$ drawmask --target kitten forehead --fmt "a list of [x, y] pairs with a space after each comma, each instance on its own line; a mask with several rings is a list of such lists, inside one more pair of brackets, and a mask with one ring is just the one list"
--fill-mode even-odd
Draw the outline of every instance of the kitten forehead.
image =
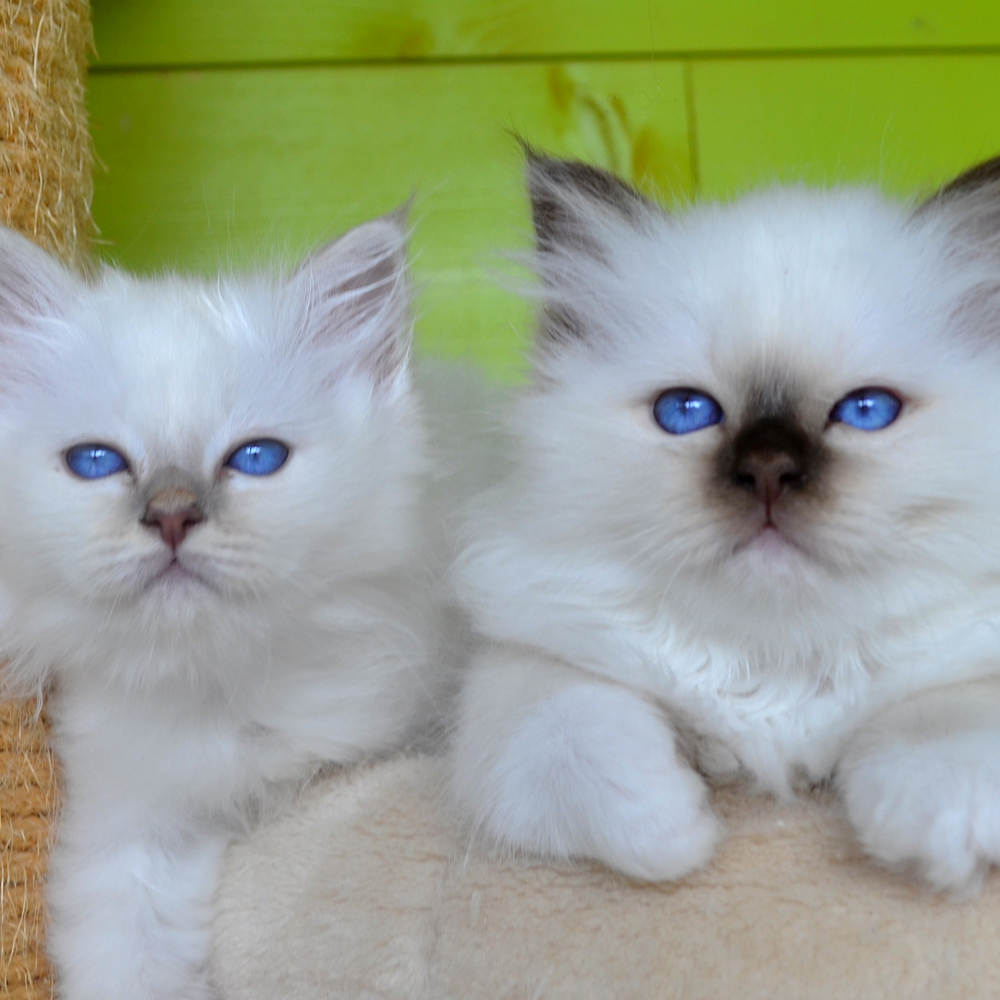
[[[795, 190], [768, 192], [731, 206], [692, 213], [682, 233], [672, 241], [664, 241], [664, 251], [677, 278], [690, 284], [677, 290], [703, 309], [709, 302], [744, 317], [751, 329], [754, 340], [795, 336], [794, 321], [807, 312], [854, 318], [879, 297], [899, 298], [895, 290], [924, 278], [935, 262], [921, 240], [910, 235], [903, 212], [868, 191], [814, 192]], [[906, 296], [918, 289], [907, 288]]]
[[[282, 320], [275, 309], [267, 309], [267, 296], [252, 285], [215, 285], [170, 277], [158, 282], [118, 281], [103, 294], [99, 292], [80, 349], [81, 355], [91, 354], [96, 367], [105, 369], [108, 379], [129, 386], [143, 386], [143, 393], [130, 394], [131, 409], [156, 413], [167, 424], [187, 418], [195, 421], [218, 408], [219, 401], [243, 383], [248, 390], [260, 392], [276, 353], [272, 327]], [[252, 307], [257, 322], [251, 322], [248, 313]]]
[[276, 293], [262, 278], [220, 279], [212, 282], [178, 276], [143, 281], [117, 272], [107, 272], [103, 281], [95, 290], [92, 302], [94, 318], [109, 338], [125, 349], [130, 342], [141, 342], [146, 350], [162, 343], [169, 351], [171, 345], [179, 345], [190, 351], [214, 350], [221, 345], [241, 345], [257, 339], [258, 329], [249, 319], [249, 309], [267, 302]]
[[[939, 355], [956, 301], [944, 294], [940, 247], [909, 220], [906, 210], [867, 190], [808, 191], [804, 189], [775, 189], [728, 206], [705, 206], [661, 227], [655, 235], [622, 237], [612, 267], [585, 266], [589, 289], [577, 288], [576, 313], [591, 319], [591, 337], [653, 382], [730, 387], [735, 394], [795, 394], [801, 384], [835, 386], [860, 378], [870, 383], [916, 371], [929, 351]], [[908, 349], [889, 359], [885, 348], [906, 343]]]
[[280, 284], [266, 277], [209, 281], [176, 277], [140, 281], [111, 271], [83, 299], [57, 355], [45, 367], [43, 392], [29, 391], [23, 398], [34, 424], [49, 428], [50, 447], [59, 450], [80, 439], [104, 441], [126, 451], [137, 473], [145, 476], [171, 464], [203, 477], [237, 441], [254, 435], [281, 436], [314, 426], [322, 413], [329, 412], [331, 393], [322, 386], [323, 366], [295, 338], [302, 310], [283, 293]]

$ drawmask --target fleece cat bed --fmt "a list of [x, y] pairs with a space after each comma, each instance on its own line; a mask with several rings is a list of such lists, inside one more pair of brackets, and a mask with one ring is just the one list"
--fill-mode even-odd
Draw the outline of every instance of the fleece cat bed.
[[578, 1000], [582, 998], [718, 1000], [799, 1000], [996, 998], [1000, 992], [1000, 877], [990, 876], [980, 897], [962, 903], [931, 895], [915, 883], [874, 867], [857, 849], [833, 798], [821, 794], [787, 806], [734, 789], [715, 793], [715, 806], [729, 834], [710, 866], [677, 884], [639, 885], [591, 863], [549, 865], [530, 859], [500, 859], [470, 845], [449, 825], [441, 791], [441, 764], [435, 759], [401, 757], [328, 778], [305, 793], [291, 814], [257, 831], [230, 851], [216, 922], [215, 977], [226, 1000], [294, 997], [298, 1000]]
[[[88, 0], [33, 0], [29, 3], [4, 3], [0, 8], [0, 198], [0, 222], [27, 235], [44, 248], [77, 267], [85, 266], [92, 233], [90, 212], [92, 151], [84, 102], [87, 55], [93, 45]], [[36, 702], [0, 701], [0, 994], [13, 1000], [34, 1000], [52, 995], [51, 975], [42, 946], [44, 923], [42, 888], [58, 788], [57, 774]]]

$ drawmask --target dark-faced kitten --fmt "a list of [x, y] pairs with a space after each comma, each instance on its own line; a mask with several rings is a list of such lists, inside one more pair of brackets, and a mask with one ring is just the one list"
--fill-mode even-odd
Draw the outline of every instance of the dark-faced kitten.
[[860, 841], [877, 860], [916, 866], [935, 887], [968, 888], [1000, 854], [1000, 438], [1000, 192], [995, 163], [964, 177], [917, 210], [867, 189], [774, 188], [725, 204], [668, 213], [616, 178], [588, 166], [530, 155], [527, 171], [536, 229], [541, 304], [534, 384], [521, 395], [511, 422], [518, 441], [515, 472], [480, 500], [470, 517], [457, 580], [484, 639], [464, 692], [453, 752], [453, 787], [464, 813], [479, 832], [504, 846], [554, 856], [588, 856], [642, 879], [675, 879], [707, 862], [721, 837], [703, 780], [743, 776], [776, 795], [835, 774]]

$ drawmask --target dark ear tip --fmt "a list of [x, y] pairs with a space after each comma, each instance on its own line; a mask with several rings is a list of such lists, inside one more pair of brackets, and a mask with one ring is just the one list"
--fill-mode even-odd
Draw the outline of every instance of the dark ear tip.
[[529, 187], [542, 183], [547, 183], [557, 185], [564, 184], [569, 178], [569, 174], [577, 167], [594, 170], [580, 161], [558, 158], [545, 153], [537, 148], [524, 143], [523, 150], [525, 157], [525, 166]]
[[653, 208], [654, 204], [647, 199], [631, 184], [607, 170], [579, 160], [554, 158], [532, 150], [526, 167], [529, 191], [533, 201], [542, 200], [549, 201], [553, 196], [562, 201], [568, 192], [573, 197], [581, 197], [590, 203], [603, 206], [616, 212], [627, 219], [634, 220], [645, 211]]
[[953, 179], [945, 183], [920, 206], [922, 208], [949, 203], [954, 199], [974, 192], [982, 188], [1000, 184], [1000, 155], [969, 168]]
[[545, 191], [560, 184], [560, 174], [562, 165], [566, 162], [545, 154], [536, 147], [532, 146], [523, 140], [519, 140], [522, 144], [522, 149], [525, 159], [525, 170], [527, 185], [530, 197], [535, 200], [542, 196]]
[[546, 155], [528, 140], [518, 131], [511, 129], [508, 134], [518, 146], [525, 160], [529, 165], [536, 161], [546, 159]]
[[[601, 168], [594, 167], [579, 160], [562, 158], [546, 153], [519, 134], [514, 133], [514, 138], [519, 145], [525, 160], [525, 167], [529, 187], [532, 191], [541, 184], [574, 187], [581, 176], [599, 174], [613, 177]], [[615, 183], [625, 183], [614, 177]]]

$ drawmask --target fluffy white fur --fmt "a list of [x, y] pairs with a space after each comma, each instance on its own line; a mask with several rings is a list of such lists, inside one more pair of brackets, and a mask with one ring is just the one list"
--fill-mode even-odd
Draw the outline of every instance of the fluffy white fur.
[[[289, 276], [139, 280], [112, 270], [85, 284], [19, 236], [0, 229], [0, 602], [8, 690], [29, 694], [53, 685], [50, 708], [67, 790], [50, 872], [50, 947], [64, 1000], [131, 1000], [208, 997], [209, 916], [221, 858], [227, 840], [325, 762], [346, 763], [401, 745], [435, 721], [444, 677], [434, 648], [438, 602], [421, 523], [424, 435], [407, 368], [411, 331], [403, 219], [393, 215], [364, 225], [317, 252]], [[175, 550], [141, 519], [153, 493], [172, 488], [193, 492], [204, 515]], [[260, 437], [280, 439], [292, 449], [287, 463], [271, 476], [247, 476], [224, 466], [236, 446]], [[129, 459], [130, 471], [94, 480], [76, 478], [66, 466], [66, 449], [86, 441], [111, 445]]]
[[[530, 156], [528, 170], [538, 241], [535, 261], [542, 303], [534, 383], [519, 399], [511, 423], [517, 440], [514, 473], [477, 502], [456, 579], [484, 639], [463, 693], [453, 749], [452, 789], [471, 825], [501, 846], [556, 856], [590, 856], [639, 879], [675, 879], [709, 860], [721, 834], [706, 797], [706, 782], [749, 777], [758, 789], [788, 797], [798, 785], [835, 777], [860, 840], [877, 860], [918, 869], [935, 887], [967, 891], [1000, 856], [1000, 446], [1000, 192], [995, 165], [969, 174], [917, 210], [865, 189], [778, 188], [671, 216], [599, 170]], [[727, 451], [743, 430], [773, 416], [795, 425], [825, 458], [804, 492], [786, 490], [774, 505], [775, 530], [763, 530], [763, 506], [726, 471]], [[666, 434], [653, 419], [652, 401], [672, 386], [708, 391], [725, 409], [725, 422], [685, 435]], [[869, 433], [828, 419], [835, 402], [865, 385], [890, 388], [905, 401], [897, 421]]]

